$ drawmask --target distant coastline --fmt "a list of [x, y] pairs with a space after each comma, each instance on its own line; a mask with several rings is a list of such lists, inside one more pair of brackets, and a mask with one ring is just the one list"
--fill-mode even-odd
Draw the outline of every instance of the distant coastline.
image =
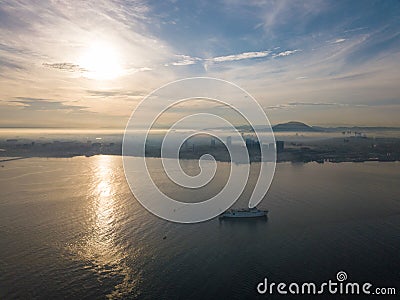
[[[344, 130], [349, 131], [400, 131], [400, 126], [372, 126], [350, 125], [334, 125], [330, 126], [314, 125], [309, 125], [300, 121], [287, 121], [289, 122], [280, 123], [272, 125], [272, 131], [277, 132], [339, 132]], [[78, 127], [59, 127], [37, 126], [30, 127], [20, 126], [11, 126], [1, 125], [0, 130], [10, 130], [14, 129], [21, 130], [36, 130], [53, 131], [73, 132], [77, 131], [88, 132], [112, 132], [116, 133], [118, 132], [123, 134], [125, 128], [119, 128], [115, 127], [111, 128], [107, 127], [84, 128]], [[237, 127], [244, 132], [250, 132], [251, 130], [250, 126], [244, 125]], [[263, 127], [257, 125], [253, 126], [258, 130], [262, 130]], [[158, 130], [166, 130], [169, 128], [157, 127]], [[224, 129], [219, 127], [215, 128], [211, 127], [207, 129]]]
[[[347, 127], [325, 128], [307, 125], [303, 123], [293, 121], [288, 123], [278, 124], [272, 127], [278, 144], [273, 146], [259, 144], [252, 130], [241, 126], [240, 130], [246, 139], [246, 145], [251, 163], [261, 161], [260, 146], [269, 157], [263, 157], [264, 161], [273, 160], [273, 150], [277, 152], [277, 162], [333, 162], [396, 161], [400, 161], [400, 128], [394, 127]], [[6, 136], [0, 136], [0, 157], [9, 158], [48, 157], [58, 157], [63, 158], [79, 156], [110, 155], [122, 155], [122, 132], [110, 130], [103, 133], [95, 132], [78, 133], [79, 131], [71, 130], [61, 134], [49, 134], [42, 131], [38, 134], [25, 136], [10, 133]], [[230, 157], [225, 146], [219, 141], [210, 143], [210, 138], [203, 138], [189, 143], [180, 150], [180, 159], [199, 159], [204, 153], [210, 153], [217, 161], [230, 162]], [[146, 148], [146, 157], [160, 157], [162, 134], [153, 136]], [[393, 131], [392, 136], [385, 133]]]

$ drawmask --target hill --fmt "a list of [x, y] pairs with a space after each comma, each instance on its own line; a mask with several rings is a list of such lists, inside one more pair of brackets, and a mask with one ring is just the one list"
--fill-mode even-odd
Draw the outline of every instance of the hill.
[[293, 121], [285, 123], [279, 124], [278, 124], [272, 127], [273, 131], [278, 132], [290, 131], [291, 132], [318, 132], [322, 130], [318, 128], [318, 129], [301, 122]]

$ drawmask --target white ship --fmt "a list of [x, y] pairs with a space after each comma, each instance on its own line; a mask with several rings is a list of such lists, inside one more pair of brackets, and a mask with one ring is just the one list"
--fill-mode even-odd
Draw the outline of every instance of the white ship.
[[268, 210], [260, 210], [256, 208], [251, 208], [249, 209], [234, 209], [228, 210], [223, 213], [219, 216], [220, 219], [227, 218], [250, 218], [263, 217], [267, 217]]

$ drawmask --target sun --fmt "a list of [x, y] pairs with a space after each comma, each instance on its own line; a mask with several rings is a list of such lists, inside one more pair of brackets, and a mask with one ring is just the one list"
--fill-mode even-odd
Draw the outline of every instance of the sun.
[[85, 75], [89, 78], [99, 80], [109, 80], [117, 78], [123, 74], [123, 69], [120, 60], [120, 56], [118, 52], [115, 48], [110, 45], [106, 43], [97, 43], [99, 42], [91, 44], [82, 55], [79, 61], [79, 65], [84, 69]]

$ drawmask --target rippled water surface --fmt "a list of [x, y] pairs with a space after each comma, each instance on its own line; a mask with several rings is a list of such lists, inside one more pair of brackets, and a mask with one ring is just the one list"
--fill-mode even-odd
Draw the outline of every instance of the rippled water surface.
[[[337, 271], [344, 270], [353, 281], [368, 281], [378, 286], [396, 286], [400, 293], [400, 163], [279, 164], [269, 194], [259, 207], [270, 211], [268, 220], [222, 221], [216, 219], [198, 224], [184, 225], [168, 222], [151, 215], [134, 199], [125, 180], [120, 156], [96, 156], [88, 158], [56, 159], [33, 158], [0, 163], [0, 219], [0, 298], [76, 298], [201, 299], [243, 299], [257, 296], [256, 285], [266, 277], [273, 281], [311, 281], [320, 282], [335, 278]], [[218, 163], [222, 173], [230, 166], [226, 163]], [[187, 168], [196, 167], [196, 161], [186, 161]], [[245, 204], [244, 197], [238, 205]]]

